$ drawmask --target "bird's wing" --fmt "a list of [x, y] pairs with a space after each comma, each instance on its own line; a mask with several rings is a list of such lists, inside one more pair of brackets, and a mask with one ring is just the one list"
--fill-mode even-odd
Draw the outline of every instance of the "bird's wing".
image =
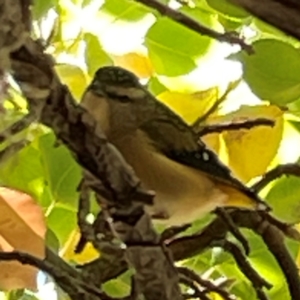
[[269, 209], [268, 205], [258, 196], [256, 192], [246, 186], [240, 181], [232, 175], [230, 169], [223, 164], [215, 153], [209, 149], [201, 142], [199, 142], [199, 146], [197, 150], [191, 151], [186, 150], [180, 151], [174, 151], [174, 150], [165, 152], [165, 155], [175, 161], [197, 169], [206, 174], [216, 182], [218, 187], [226, 193], [230, 195], [228, 205], [229, 205], [248, 206], [249, 202], [256, 203], [256, 207], [260, 209]]

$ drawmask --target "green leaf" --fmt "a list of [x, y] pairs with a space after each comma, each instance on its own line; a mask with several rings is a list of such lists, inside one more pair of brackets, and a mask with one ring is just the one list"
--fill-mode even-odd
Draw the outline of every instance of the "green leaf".
[[57, 5], [57, 0], [37, 0], [39, 1], [34, 1], [34, 4], [32, 8], [32, 11], [34, 19], [39, 19], [46, 15], [47, 12], [52, 8]]
[[[195, 47], [194, 41], [189, 44], [184, 42], [190, 40], [187, 38], [194, 35], [194, 39], [198, 38], [194, 34], [184, 27], [166, 18], [162, 18], [151, 27], [146, 36], [145, 42], [149, 52], [149, 57], [152, 62], [156, 72], [159, 74], [174, 76], [181, 75], [193, 70], [196, 66], [196, 63], [191, 53]], [[173, 39], [175, 35], [177, 38]]]
[[118, 19], [134, 22], [140, 20], [144, 18], [145, 14], [149, 12], [145, 7], [135, 2], [126, 0], [110, 0], [105, 2], [105, 3], [101, 8], [101, 12], [112, 15], [116, 17], [116, 21]]
[[130, 274], [133, 272], [128, 271], [127, 272], [123, 274], [117, 278], [109, 281], [104, 285], [104, 290], [110, 295], [114, 297], [121, 297], [129, 294], [130, 292], [130, 279], [133, 274]]
[[280, 40], [284, 42], [291, 43], [289, 44], [296, 46], [294, 47], [298, 47], [299, 43], [299, 41], [295, 38], [287, 34], [281, 30], [257, 18], [253, 18], [252, 21], [252, 26], [254, 30], [259, 32], [260, 34], [260, 39], [267, 38], [279, 39]]
[[289, 223], [296, 223], [300, 221], [300, 178], [294, 177], [290, 177], [288, 178], [281, 178], [277, 180], [275, 185], [271, 189], [266, 198], [268, 203], [272, 207], [274, 215], [279, 218]]
[[[267, 247], [264, 243], [261, 237], [255, 234], [249, 230], [242, 230], [245, 236], [249, 242], [251, 246], [250, 262], [255, 269], [262, 277], [266, 279], [271, 283], [272, 283], [273, 287], [269, 292], [268, 290], [269, 299], [289, 299], [289, 297], [278, 298], [274, 295], [284, 294], [288, 295], [288, 288], [282, 271], [275, 258], [270, 252]], [[291, 256], [295, 261], [299, 248], [299, 242], [287, 239], [285, 243], [288, 249]]]
[[89, 26], [89, 32], [93, 32], [97, 36], [101, 36], [101, 42], [105, 50], [116, 55], [122, 55], [126, 53], [134, 51], [141, 43], [148, 29], [153, 23], [155, 19], [148, 9], [135, 1], [121, 0], [111, 0], [105, 2], [96, 15], [95, 22], [95, 26]]
[[15, 300], [24, 299], [24, 294], [25, 290], [23, 289], [19, 289], [17, 290], [13, 290], [6, 293], [6, 297], [5, 300]]
[[[278, 290], [286, 290], [287, 286], [282, 272], [276, 260], [268, 250], [261, 237], [249, 230], [243, 229], [242, 233], [249, 243], [251, 250], [251, 252], [248, 258], [250, 264], [259, 274], [269, 282], [273, 284], [273, 288], [267, 293], [271, 296], [270, 299], [275, 299], [272, 294], [276, 294]], [[223, 263], [217, 267], [227, 278], [232, 278], [236, 280], [231, 290], [231, 292], [239, 297], [238, 299], [245, 299], [245, 295], [247, 295], [247, 299], [251, 300], [255, 300], [257, 299], [255, 291], [246, 277], [237, 266], [233, 259], [231, 261]], [[291, 254], [295, 257], [299, 246], [298, 242], [293, 241], [293, 244], [288, 244]], [[281, 298], [285, 300], [289, 298]]]
[[292, 46], [279, 40], [271, 39], [267, 39], [263, 40], [259, 40], [252, 45], [256, 54], [250, 55], [243, 53], [238, 54], [236, 57], [238, 57], [242, 63], [244, 68], [244, 78], [256, 95], [262, 99], [278, 105], [283, 105], [293, 101], [300, 97], [300, 52]]
[[252, 22], [252, 18], [245, 18], [241, 19], [235, 18], [225, 15], [219, 14], [218, 16], [218, 20], [220, 23], [224, 28], [225, 32], [237, 31], [235, 32], [240, 33], [241, 33], [245, 27], [245, 26], [248, 27], [250, 26]]
[[[46, 211], [47, 211], [50, 206], [53, 205], [55, 198], [54, 200], [53, 195], [50, 188], [48, 184], [45, 180], [45, 175], [44, 173], [43, 176], [44, 188], [42, 192], [39, 196], [38, 201], [40, 206]], [[45, 171], [43, 172], [45, 173]]]
[[167, 88], [159, 81], [157, 77], [151, 77], [147, 85], [147, 89], [155, 96], [167, 90]]
[[86, 43], [85, 56], [86, 63], [88, 68], [88, 72], [92, 77], [98, 68], [106, 65], [110, 65], [112, 64], [112, 60], [111, 59], [106, 53], [103, 49], [97, 36], [94, 35], [89, 33], [84, 34], [84, 39]]
[[[162, 17], [150, 28], [145, 38], [145, 43], [149, 52], [149, 57], [157, 73], [169, 76], [176, 76], [188, 73], [194, 69], [197, 65], [197, 59], [198, 59], [206, 54], [213, 42], [209, 37], [203, 36], [173, 21], [168, 18]], [[212, 28], [216, 23], [212, 16], [199, 9], [186, 9], [182, 11], [187, 14], [188, 14], [196, 20], [204, 25]]]
[[[272, 298], [269, 299], [275, 300], [290, 299], [290, 294], [288, 289], [286, 285], [280, 285], [280, 288], [276, 287], [270, 291], [273, 293], [270, 293], [272, 297]], [[284, 280], [284, 278], [281, 279]]]
[[231, 3], [230, 1], [226, 0], [207, 0], [207, 3], [214, 9], [225, 15], [227, 15], [236, 18], [244, 18], [249, 17], [250, 14], [242, 8]]
[[91, 4], [94, 0], [82, 0], [82, 4], [81, 4], [83, 8]]
[[[300, 98], [298, 98], [298, 99], [291, 103], [290, 103], [286, 106], [288, 109], [289, 113], [293, 114], [298, 117], [300, 117]], [[299, 128], [298, 129], [297, 127], [298, 131], [300, 131]]]
[[62, 82], [67, 85], [70, 89], [73, 95], [76, 99], [80, 99], [87, 85], [87, 79], [82, 69], [77, 66], [68, 64], [61, 64], [56, 66], [56, 70], [58, 74], [61, 78]]
[[55, 136], [51, 133], [43, 136], [39, 139], [39, 146], [41, 151], [42, 161], [45, 172], [45, 179], [48, 183], [55, 201], [66, 204], [72, 208], [74, 208], [77, 202], [78, 194], [76, 190], [81, 178], [81, 169], [75, 161], [68, 150], [65, 146], [61, 145], [55, 147]]
[[43, 192], [44, 186], [43, 173], [43, 169], [41, 163], [39, 159], [40, 155], [39, 151], [31, 144], [24, 148], [12, 157], [1, 166], [0, 171], [0, 180], [1, 184], [22, 191], [31, 195], [37, 200]]
[[[59, 241], [56, 235], [53, 231], [48, 228], [46, 234], [46, 244], [50, 249], [56, 253], [58, 252], [60, 247], [59, 242]], [[48, 223], [49, 225], [49, 220]]]
[[76, 228], [77, 224], [77, 214], [75, 210], [70, 210], [70, 209], [66, 207], [62, 207], [57, 205], [51, 211], [47, 218], [47, 226], [51, 231], [55, 232], [55, 234], [59, 242], [60, 247], [62, 247], [67, 241], [72, 231]]

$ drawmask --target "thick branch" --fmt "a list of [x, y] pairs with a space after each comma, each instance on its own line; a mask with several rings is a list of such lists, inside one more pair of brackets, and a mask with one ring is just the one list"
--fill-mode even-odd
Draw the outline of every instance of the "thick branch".
[[[149, 194], [140, 188], [140, 182], [135, 176], [132, 170], [125, 161], [115, 147], [108, 143], [104, 135], [99, 131], [95, 134], [95, 124], [89, 114], [77, 105], [66, 87], [61, 85], [56, 75], [53, 71], [51, 62], [47, 56], [43, 54], [43, 49], [37, 44], [28, 39], [26, 47], [20, 49], [12, 55], [12, 65], [14, 73], [14, 77], [21, 87], [29, 102], [31, 110], [42, 105], [41, 113], [39, 121], [44, 124], [52, 128], [57, 137], [63, 141], [69, 148], [79, 163], [97, 178], [101, 180], [106, 189], [110, 194], [110, 200], [117, 200], [121, 202], [134, 199], [143, 202], [151, 203], [153, 195]], [[96, 190], [100, 194], [104, 190]], [[48, 101], [43, 100], [46, 96]], [[95, 184], [92, 188], [96, 188]]]

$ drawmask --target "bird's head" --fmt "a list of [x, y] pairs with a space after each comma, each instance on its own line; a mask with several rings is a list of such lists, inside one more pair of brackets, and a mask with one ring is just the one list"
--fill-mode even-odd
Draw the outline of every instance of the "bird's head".
[[122, 68], [111, 66], [100, 68], [96, 73], [91, 83], [88, 87], [82, 99], [82, 104], [101, 126], [107, 136], [117, 138], [125, 135], [134, 131], [152, 116], [155, 109], [155, 100], [153, 103], [152, 97], [147, 91], [139, 82], [138, 78], [132, 73]]

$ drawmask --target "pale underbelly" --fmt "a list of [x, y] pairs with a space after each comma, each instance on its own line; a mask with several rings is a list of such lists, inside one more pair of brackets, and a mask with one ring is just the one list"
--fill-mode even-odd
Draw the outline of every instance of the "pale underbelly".
[[218, 189], [214, 182], [205, 174], [195, 169], [176, 162], [149, 147], [146, 142], [143, 142], [143, 137], [130, 137], [118, 142], [116, 145], [123, 155], [126, 160], [133, 168], [145, 187], [152, 190], [156, 193], [154, 200], [154, 205], [146, 207], [147, 212], [152, 216], [160, 216], [154, 220], [161, 222], [167, 225], [180, 225], [192, 222], [218, 207], [224, 205], [228, 197], [225, 193]]
[[210, 195], [204, 196], [200, 194], [197, 196], [193, 195], [179, 198], [181, 195], [170, 197], [170, 195], [165, 195], [157, 191], [154, 200], [154, 205], [145, 207], [146, 211], [151, 215], [156, 223], [172, 226], [185, 224], [190, 223], [202, 217], [206, 214], [212, 211], [221, 205], [222, 207], [229, 197], [219, 189], [215, 188], [216, 189], [212, 189]]

